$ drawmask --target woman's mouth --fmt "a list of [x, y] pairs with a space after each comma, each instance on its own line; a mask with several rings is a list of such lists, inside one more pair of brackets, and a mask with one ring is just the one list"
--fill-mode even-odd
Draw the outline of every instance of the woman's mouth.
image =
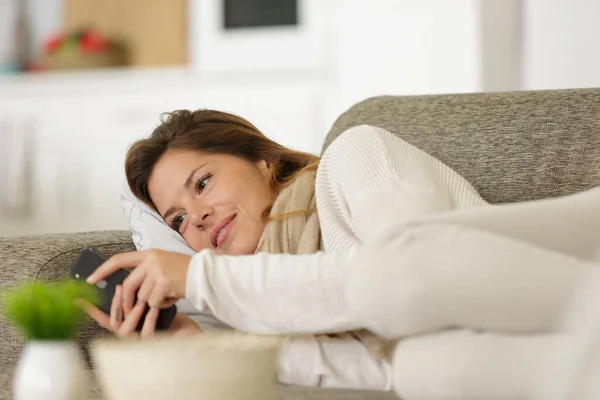
[[232, 215], [221, 220], [217, 225], [215, 225], [211, 231], [211, 235], [210, 237], [212, 246], [216, 248], [222, 246], [226, 239], [229, 233], [231, 227], [230, 222], [235, 218], [236, 214]]

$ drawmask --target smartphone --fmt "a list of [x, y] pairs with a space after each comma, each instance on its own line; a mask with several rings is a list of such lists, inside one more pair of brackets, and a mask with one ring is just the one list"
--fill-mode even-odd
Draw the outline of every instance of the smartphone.
[[[86, 248], [80, 255], [71, 268], [70, 273], [71, 278], [84, 281], [101, 265], [108, 259], [94, 248]], [[100, 302], [98, 306], [106, 314], [110, 315], [111, 305], [116, 289], [117, 285], [122, 284], [129, 274], [126, 270], [120, 269], [108, 276], [103, 280], [96, 284], [100, 294]], [[156, 331], [164, 331], [169, 327], [177, 311], [176, 305], [172, 305], [171, 307], [160, 310], [156, 325]], [[136, 328], [138, 332], [142, 329], [145, 317], [149, 310], [148, 306], [142, 316]]]

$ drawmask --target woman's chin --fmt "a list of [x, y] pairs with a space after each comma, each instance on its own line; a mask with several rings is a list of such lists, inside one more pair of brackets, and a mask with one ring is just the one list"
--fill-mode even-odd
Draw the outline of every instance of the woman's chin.
[[255, 252], [253, 251], [245, 251], [242, 249], [234, 248], [232, 249], [228, 249], [221, 252], [221, 254], [236, 256], [247, 255], [252, 254]]
[[255, 245], [247, 245], [239, 243], [235, 243], [238, 245], [229, 247], [223, 249], [223, 254], [239, 256], [244, 255], [248, 255], [253, 254], [255, 253], [257, 244]]
[[[228, 241], [227, 239], [223, 245], [219, 247], [214, 248], [211, 246], [210, 248], [214, 253], [222, 255], [232, 255], [237, 256], [254, 254], [258, 245], [258, 241], [255, 243], [242, 243], [238, 242], [234, 243], [227, 243]], [[188, 244], [195, 252], [199, 252], [208, 247], [200, 245], [195, 245], [188, 243]]]

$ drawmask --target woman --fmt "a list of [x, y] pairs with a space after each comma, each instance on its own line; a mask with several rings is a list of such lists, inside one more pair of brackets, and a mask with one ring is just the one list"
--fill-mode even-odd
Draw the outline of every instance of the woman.
[[[127, 154], [126, 177], [135, 199], [124, 197], [138, 251], [114, 256], [89, 279], [93, 284], [120, 267], [136, 267], [114, 298], [110, 318], [93, 309], [89, 312], [103, 325], [123, 336], [132, 332], [146, 303], [152, 307], [141, 335], [151, 335], [158, 310], [183, 298], [236, 329], [262, 334], [293, 334], [281, 352], [280, 381], [302, 385], [394, 389], [404, 398], [485, 398], [493, 391], [495, 398], [527, 398], [545, 352], [555, 341], [553, 330], [575, 289], [596, 266], [590, 260], [600, 240], [599, 190], [558, 199], [489, 207], [466, 180], [441, 162], [380, 128], [365, 126], [350, 129], [333, 142], [321, 159], [285, 148], [266, 138], [249, 122], [226, 113], [204, 110], [173, 112], [149, 137], [134, 144]], [[199, 330], [193, 321], [179, 313], [171, 331], [185, 333]], [[180, 237], [196, 254], [192, 256], [167, 250], [181, 249]], [[404, 337], [390, 350], [386, 344]], [[491, 380], [503, 376], [497, 385]]]

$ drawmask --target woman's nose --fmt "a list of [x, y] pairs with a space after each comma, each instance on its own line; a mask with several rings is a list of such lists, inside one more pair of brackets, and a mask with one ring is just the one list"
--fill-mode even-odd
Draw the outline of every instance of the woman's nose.
[[190, 223], [195, 226], [203, 226], [207, 224], [212, 214], [212, 210], [208, 207], [204, 207], [204, 208], [191, 212], [189, 216], [190, 220]]

